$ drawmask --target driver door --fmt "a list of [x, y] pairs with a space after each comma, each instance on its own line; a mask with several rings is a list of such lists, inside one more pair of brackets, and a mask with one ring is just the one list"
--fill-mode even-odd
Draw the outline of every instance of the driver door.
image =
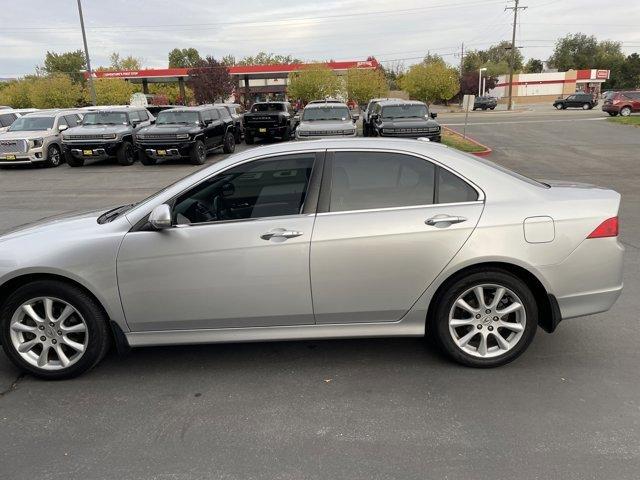
[[211, 177], [175, 198], [171, 203], [175, 227], [160, 231], [135, 230], [125, 236], [117, 258], [118, 285], [127, 322], [132, 331], [221, 328], [313, 324], [309, 263], [310, 242], [315, 216], [316, 195], [310, 194], [310, 185], [316, 183], [314, 169], [318, 162], [314, 151], [254, 160]]

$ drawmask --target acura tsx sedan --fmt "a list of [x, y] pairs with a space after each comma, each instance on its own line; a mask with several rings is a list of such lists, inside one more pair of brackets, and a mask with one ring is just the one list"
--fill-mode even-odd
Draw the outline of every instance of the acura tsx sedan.
[[612, 190], [583, 184], [534, 181], [485, 160], [422, 140], [379, 139], [333, 139], [271, 145], [245, 151], [200, 170], [136, 204], [43, 221], [0, 236], [0, 337], [6, 354], [18, 367], [40, 377], [54, 379], [76, 376], [96, 365], [114, 343], [118, 349], [141, 346], [253, 341], [429, 335], [449, 358], [471, 367], [492, 367], [506, 364], [525, 352], [539, 327], [551, 333], [561, 320], [607, 311], [622, 291], [623, 248], [617, 239], [620, 195]]

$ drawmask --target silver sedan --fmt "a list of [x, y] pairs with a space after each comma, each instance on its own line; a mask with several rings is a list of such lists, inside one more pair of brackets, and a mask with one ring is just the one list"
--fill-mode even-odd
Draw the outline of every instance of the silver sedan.
[[46, 220], [0, 237], [0, 339], [9, 358], [21, 368], [45, 379], [76, 376], [96, 365], [112, 343], [120, 349], [142, 346], [251, 341], [430, 335], [449, 357], [467, 366], [490, 367], [506, 364], [523, 353], [534, 337], [538, 326], [551, 333], [561, 320], [605, 311], [612, 306], [622, 291], [623, 248], [617, 239], [620, 195], [612, 190], [567, 182], [535, 182], [492, 163], [439, 145], [415, 140], [385, 139], [336, 139], [271, 145], [245, 151], [197, 172], [134, 205]]

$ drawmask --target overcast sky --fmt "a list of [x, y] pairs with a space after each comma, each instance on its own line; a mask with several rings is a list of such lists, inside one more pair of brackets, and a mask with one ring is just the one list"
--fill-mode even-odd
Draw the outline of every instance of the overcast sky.
[[[449, 63], [458, 63], [461, 42], [469, 49], [485, 48], [495, 42], [511, 38], [512, 12], [503, 10], [510, 2], [505, 0], [183, 0], [83, 0], [84, 15], [93, 66], [108, 65], [108, 55], [113, 51], [142, 58], [144, 67], [167, 67], [167, 52], [173, 48], [196, 47], [202, 55], [210, 54], [217, 58], [229, 53], [239, 57], [263, 51], [292, 55], [307, 60], [336, 60], [363, 59], [372, 54], [385, 63], [402, 59], [406, 65], [417, 62], [428, 51], [442, 55]], [[520, 13], [521, 20], [517, 37], [525, 57], [546, 59], [551, 54], [554, 41], [567, 33], [580, 32], [622, 42], [625, 53], [640, 51], [640, 0], [520, 0], [528, 9]], [[36, 65], [41, 65], [47, 50], [62, 52], [82, 48], [76, 0], [0, 0], [0, 77], [14, 77], [33, 72]]]

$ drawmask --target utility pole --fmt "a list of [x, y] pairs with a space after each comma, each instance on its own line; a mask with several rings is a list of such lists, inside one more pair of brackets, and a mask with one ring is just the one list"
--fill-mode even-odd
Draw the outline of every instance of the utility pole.
[[517, 18], [518, 10], [523, 10], [527, 8], [526, 6], [519, 6], [519, 0], [514, 0], [515, 4], [513, 7], [505, 7], [505, 10], [513, 10], [514, 12], [513, 26], [511, 48], [509, 71], [508, 103], [508, 110], [512, 109], [513, 73], [515, 58], [516, 44], [515, 46], [516, 36]]
[[[462, 88], [463, 79], [464, 75], [464, 43], [461, 44], [460, 63], [460, 87]], [[460, 105], [462, 105], [463, 99], [462, 101], [463, 97], [461, 94], [460, 99]]]
[[81, 0], [77, 0], [78, 10], [79, 14], [84, 47], [88, 73], [89, 77], [88, 80], [91, 94], [92, 102], [94, 106], [97, 104], [97, 99], [93, 79], [87, 42], [82, 11]]

